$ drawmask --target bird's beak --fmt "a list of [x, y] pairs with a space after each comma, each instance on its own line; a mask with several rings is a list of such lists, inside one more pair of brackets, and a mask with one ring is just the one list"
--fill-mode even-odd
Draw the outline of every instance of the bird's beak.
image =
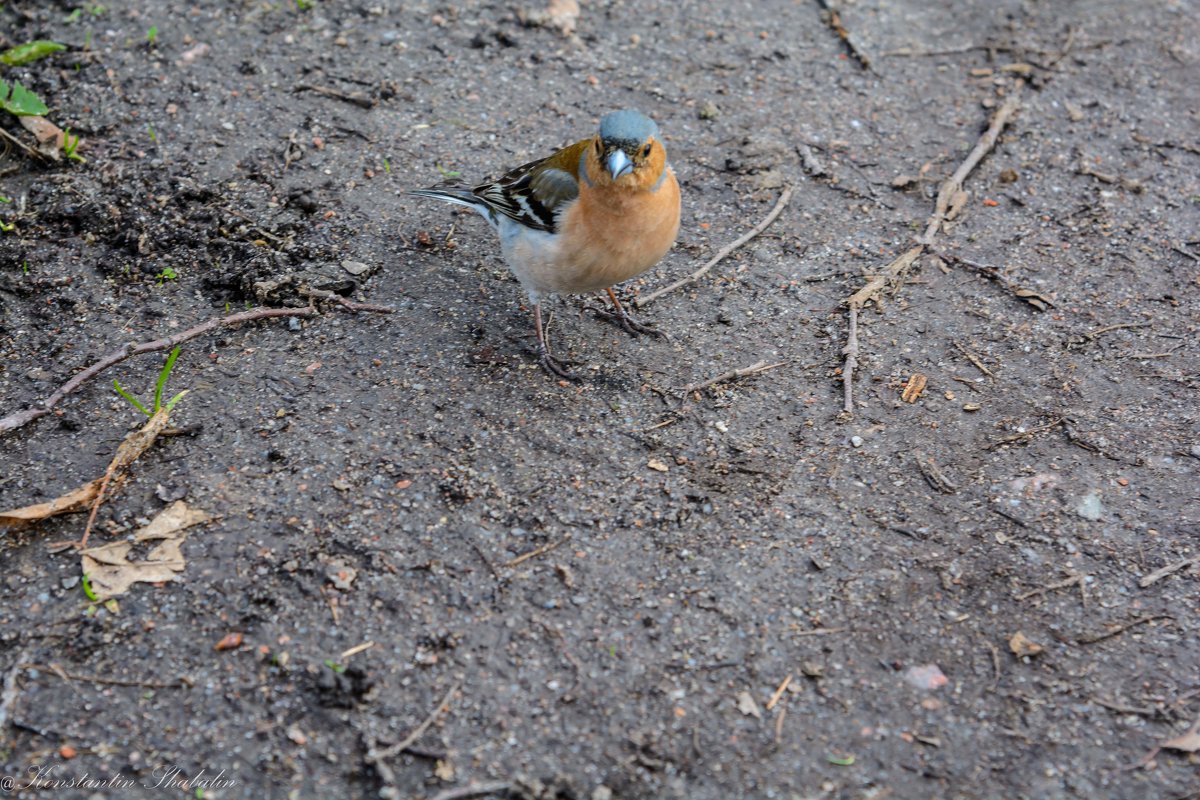
[[616, 149], [609, 154], [607, 158], [607, 167], [614, 181], [633, 170], [633, 164], [624, 151], [620, 149]]

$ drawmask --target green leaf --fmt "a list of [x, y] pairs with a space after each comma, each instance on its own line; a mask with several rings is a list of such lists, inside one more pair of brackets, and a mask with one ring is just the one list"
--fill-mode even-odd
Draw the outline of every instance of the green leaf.
[[66, 49], [66, 45], [47, 40], [38, 40], [13, 47], [0, 54], [0, 62], [10, 66], [18, 66], [27, 64], [52, 54]]
[[139, 410], [148, 417], [153, 416], [138, 399], [133, 396], [120, 385], [115, 378], [113, 381], [114, 389], [123, 397], [135, 406]]
[[[171, 352], [164, 366], [160, 372], [156, 385], [154, 399], [154, 411], [157, 413], [162, 407], [161, 403], [163, 391], [175, 363], [182, 349], [177, 345]], [[171, 403], [178, 402], [178, 396]]]
[[852, 766], [855, 762], [855, 756], [849, 755], [842, 757], [841, 756], [827, 755], [827, 761], [831, 764], [839, 766]]
[[8, 83], [0, 79], [0, 108], [18, 116], [40, 116], [48, 113], [48, 107], [35, 95], [18, 82], [14, 82], [10, 90]]

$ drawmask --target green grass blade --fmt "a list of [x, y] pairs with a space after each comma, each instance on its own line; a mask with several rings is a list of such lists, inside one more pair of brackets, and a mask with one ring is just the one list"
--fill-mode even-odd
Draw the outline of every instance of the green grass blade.
[[161, 402], [162, 394], [175, 362], [181, 351], [180, 347], [176, 346], [170, 354], [157, 380], [155, 391], [153, 408], [156, 413], [161, 409]]
[[114, 389], [123, 397], [135, 406], [139, 410], [148, 417], [153, 416], [138, 399], [133, 396], [128, 392], [119, 384], [118, 380], [114, 379], [113, 382]]
[[20, 66], [37, 60], [66, 49], [65, 45], [56, 42], [45, 40], [38, 40], [12, 47], [0, 54], [0, 62], [10, 66]]

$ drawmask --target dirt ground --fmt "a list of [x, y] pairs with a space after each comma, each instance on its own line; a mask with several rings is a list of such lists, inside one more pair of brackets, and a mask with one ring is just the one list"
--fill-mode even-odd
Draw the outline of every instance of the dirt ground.
[[[0, 542], [0, 757], [11, 796], [70, 798], [781, 798], [1200, 798], [1200, 567], [1200, 103], [1200, 3], [1006, 0], [763, 0], [754, 3], [584, 2], [572, 36], [521, 4], [217, 0], [93, 4], [11, 1], [0, 4], [0, 45], [54, 38], [69, 50], [0, 74], [39, 93], [57, 124], [83, 136], [85, 163], [38, 163], [13, 146], [0, 164], [0, 220], [16, 227], [0, 236], [0, 416], [33, 406], [104, 354], [258, 305], [306, 307], [313, 287], [395, 311], [354, 313], [322, 302], [323, 313], [226, 327], [184, 343], [167, 391], [190, 390], [171, 418], [184, 431], [156, 442], [99, 510], [90, 545], [124, 540], [176, 498], [217, 518], [189, 532], [177, 582], [137, 584], [108, 608], [85, 597], [79, 553], [46, 545], [82, 535], [86, 513], [7, 532]], [[680, 242], [659, 267], [625, 289], [643, 295], [689, 273], [764, 217], [789, 185], [795, 194], [776, 222], [697, 282], [639, 310], [672, 340], [633, 338], [588, 312], [589, 298], [556, 300], [550, 336], [580, 377], [562, 385], [536, 367], [528, 308], [482, 219], [403, 194], [455, 174], [474, 182], [591, 133], [603, 112], [635, 106], [658, 120], [685, 195]], [[166, 353], [126, 359], [66, 398], [47, 416], [0, 437], [0, 509], [46, 501], [102, 475], [120, 441], [145, 419], [113, 390], [112, 379], [147, 397]], [[910, 272], [860, 313], [853, 414], [842, 412], [848, 298], [922, 234], [940, 184], [966, 158], [995, 111], [1019, 91], [1018, 111], [966, 183], [966, 202]], [[776, 368], [685, 393], [684, 388], [763, 360]], [[900, 398], [915, 373], [929, 381], [914, 403]], [[29, 142], [11, 116], [0, 127]]]

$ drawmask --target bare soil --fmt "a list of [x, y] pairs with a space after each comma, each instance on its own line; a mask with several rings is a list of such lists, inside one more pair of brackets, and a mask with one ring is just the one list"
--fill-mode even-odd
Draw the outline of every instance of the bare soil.
[[[11, 1], [0, 5], [2, 44], [54, 38], [69, 50], [0, 74], [39, 93], [57, 123], [84, 137], [85, 164], [39, 162], [11, 147], [0, 165], [0, 219], [16, 228], [0, 235], [0, 416], [31, 406], [104, 354], [249, 307], [307, 306], [313, 287], [396, 312], [355, 314], [323, 302], [324, 314], [228, 327], [185, 343], [167, 389], [190, 389], [173, 418], [187, 432], [158, 441], [98, 512], [93, 543], [122, 540], [176, 497], [219, 518], [189, 534], [179, 581], [138, 585], [109, 609], [84, 597], [78, 553], [46, 546], [82, 534], [84, 514], [7, 532], [0, 544], [0, 755], [13, 797], [419, 798], [479, 796], [535, 798], [1164, 798], [1200, 798], [1200, 759], [1180, 737], [1200, 719], [1200, 570], [1194, 561], [1152, 581], [1148, 575], [1200, 553], [1200, 5], [1192, 1], [587, 2], [570, 37], [519, 4], [220, 0], [87, 4]], [[588, 297], [556, 301], [550, 335], [581, 376], [571, 385], [537, 368], [528, 308], [481, 219], [403, 195], [454, 174], [477, 182], [590, 133], [603, 112], [632, 105], [657, 118], [685, 193], [681, 240], [660, 266], [625, 291], [643, 295], [688, 273], [765, 216], [788, 185], [795, 195], [773, 225], [694, 284], [639, 310], [673, 339], [633, 338], [588, 312]], [[0, 438], [0, 509], [45, 501], [99, 476], [141, 415], [112, 390], [112, 378], [145, 397], [166, 353], [131, 358], [84, 385], [48, 415]], [[967, 182], [965, 204], [911, 271], [860, 313], [852, 414], [842, 411], [848, 297], [910, 246], [926, 225], [940, 183], [957, 168], [1021, 81], [1018, 112]], [[684, 388], [761, 361], [781, 367], [685, 393]], [[900, 398], [915, 373], [929, 382], [913, 403]], [[403, 753], [379, 753], [418, 732]]]

